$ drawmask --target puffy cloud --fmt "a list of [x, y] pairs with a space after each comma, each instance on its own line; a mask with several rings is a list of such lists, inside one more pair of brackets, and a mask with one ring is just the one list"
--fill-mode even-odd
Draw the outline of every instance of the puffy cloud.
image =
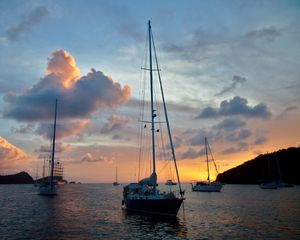
[[[89, 126], [90, 120], [86, 119], [81, 119], [83, 120], [70, 120], [66, 122], [62, 123], [58, 123], [57, 128], [56, 135], [56, 139], [60, 139], [66, 137], [72, 136], [78, 134], [80, 134], [82, 130], [87, 128]], [[51, 139], [53, 134], [53, 124], [41, 123], [34, 132], [42, 136], [46, 139]]]
[[93, 112], [100, 108], [110, 108], [115, 107], [127, 101], [131, 92], [130, 86], [126, 85], [122, 88], [120, 84], [113, 81], [111, 77], [104, 75], [101, 71], [97, 71], [93, 69], [85, 76], [79, 77], [79, 70], [76, 66], [75, 60], [68, 52], [61, 50], [56, 50], [48, 61], [48, 66], [45, 77], [41, 78], [39, 82], [30, 89], [19, 95], [10, 94], [5, 97], [7, 104], [6, 108], [4, 112], [4, 117], [11, 118], [21, 121], [39, 121], [53, 118], [54, 112], [54, 99], [58, 98], [58, 118], [89, 118]]
[[271, 113], [268, 109], [267, 106], [263, 103], [258, 104], [252, 107], [248, 105], [248, 100], [239, 96], [235, 96], [234, 98], [228, 101], [226, 100], [222, 101], [219, 108], [215, 109], [211, 107], [208, 107], [202, 110], [202, 112], [195, 118], [210, 118], [214, 117], [223, 116], [240, 115], [248, 117], [267, 118], [271, 117]]
[[130, 122], [130, 118], [126, 117], [124, 117], [116, 115], [113, 115], [109, 117], [106, 124], [102, 127], [101, 132], [102, 133], [108, 133], [117, 130], [119, 130], [125, 125], [129, 122]]
[[244, 77], [239, 76], [235, 75], [234, 77], [233, 75], [232, 84], [231, 82], [230, 86], [225, 87], [224, 89], [219, 92], [220, 93], [215, 94], [215, 96], [219, 96], [224, 95], [224, 94], [229, 92], [236, 88], [238, 84], [242, 84], [246, 82], [247, 79]]
[[5, 169], [20, 168], [21, 166], [22, 165], [27, 164], [33, 160], [33, 157], [25, 153], [24, 151], [10, 143], [7, 140], [0, 136], [0, 167], [1, 169]]
[[46, 7], [42, 6], [40, 6], [36, 8], [26, 16], [24, 18], [19, 21], [19, 23], [14, 26], [9, 28], [6, 33], [6, 35], [7, 39], [12, 41], [17, 39], [23, 34], [29, 31], [33, 26], [38, 24], [39, 23], [45, 18], [49, 15], [49, 11]]

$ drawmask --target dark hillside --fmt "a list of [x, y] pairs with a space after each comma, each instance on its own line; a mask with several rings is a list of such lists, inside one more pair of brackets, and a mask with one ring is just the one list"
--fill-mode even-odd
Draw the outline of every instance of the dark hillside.
[[246, 162], [236, 167], [226, 171], [218, 175], [217, 180], [218, 181], [231, 184], [256, 184], [264, 180], [270, 179], [271, 180], [280, 179], [280, 174], [283, 182], [295, 184], [300, 184], [300, 148], [291, 147], [287, 149], [283, 149], [276, 152], [260, 155], [254, 159]]

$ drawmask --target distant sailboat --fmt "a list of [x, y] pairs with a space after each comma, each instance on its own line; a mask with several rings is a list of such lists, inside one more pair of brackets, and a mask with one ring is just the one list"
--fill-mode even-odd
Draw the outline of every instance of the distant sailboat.
[[117, 181], [113, 182], [114, 187], [115, 186], [121, 185], [118, 183], [118, 170], [116, 166], [116, 180]]
[[55, 158], [55, 146], [56, 128], [57, 109], [57, 100], [56, 98], [55, 105], [55, 112], [54, 121], [53, 134], [52, 151], [51, 158], [50, 177], [47, 178], [47, 180], [40, 184], [38, 191], [38, 194], [41, 195], [47, 195], [49, 196], [58, 194], [57, 193], [57, 191], [56, 186], [54, 182], [54, 170], [55, 162], [54, 164]]
[[266, 179], [261, 182], [260, 187], [262, 189], [277, 189], [278, 186], [275, 180], [272, 179], [271, 174], [272, 176], [271, 171], [271, 169], [269, 156], [267, 156], [267, 162], [269, 175], [269, 179]]
[[[183, 195], [184, 193], [181, 189], [174, 149], [167, 112], [163, 91], [162, 84], [157, 59], [150, 20], [149, 19], [148, 24], [149, 64], [149, 66], [142, 69], [149, 71], [150, 83], [150, 100], [151, 106], [149, 110], [151, 121], [140, 120], [141, 128], [147, 130], [145, 123], [151, 123], [151, 136], [148, 136], [151, 140], [152, 174], [147, 178], [142, 179], [137, 183], [130, 183], [124, 187], [122, 204], [125, 204], [127, 210], [131, 211], [154, 214], [176, 216], [184, 199]], [[160, 192], [158, 188], [156, 166], [156, 150], [155, 133], [160, 131], [155, 129], [155, 125], [162, 122], [156, 121], [154, 119], [160, 115], [157, 106], [154, 102], [154, 96], [157, 92], [154, 93], [153, 84], [153, 72], [156, 71], [158, 79], [158, 85], [160, 90], [163, 106], [165, 121], [167, 126], [170, 145], [177, 175], [177, 179], [180, 191], [179, 190], [180, 196], [177, 196], [175, 192], [170, 190], [169, 192]], [[153, 69], [152, 62], [152, 53], [156, 64], [156, 69]]]
[[208, 149], [209, 149], [217, 174], [218, 172], [216, 165], [212, 156], [212, 155], [206, 136], [205, 138], [205, 150], [206, 154], [207, 170], [208, 174], [207, 181], [198, 181], [194, 186], [192, 183], [192, 191], [207, 192], [220, 192], [222, 188], [222, 184], [219, 182], [211, 182], [210, 177], [210, 172], [208, 154]]

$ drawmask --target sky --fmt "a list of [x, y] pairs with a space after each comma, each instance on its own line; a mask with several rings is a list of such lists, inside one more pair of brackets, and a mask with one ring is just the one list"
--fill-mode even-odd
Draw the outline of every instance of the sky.
[[[26, 171], [33, 176], [42, 173], [43, 159], [49, 152], [55, 99], [58, 98], [57, 158], [64, 166], [64, 176], [69, 181], [92, 182], [111, 182], [115, 180], [115, 172], [118, 167], [118, 181], [123, 182], [138, 181], [138, 110], [143, 72], [141, 68], [143, 63], [147, 33], [147, 21], [151, 21], [168, 110], [169, 118], [181, 180], [188, 181], [206, 178], [204, 136], [207, 138], [219, 171], [223, 172], [261, 154], [285, 148], [300, 146], [300, 46], [300, 2], [296, 0], [276, 1], [211, 0], [203, 1], [192, 0], [146, 1], [82, 1], [36, 1], [1, 0], [0, 8], [0, 175]], [[158, 174], [168, 167], [172, 173], [158, 175], [158, 181], [163, 181], [174, 176], [168, 163], [158, 157], [157, 162]], [[143, 174], [150, 173], [148, 163], [143, 163]]]

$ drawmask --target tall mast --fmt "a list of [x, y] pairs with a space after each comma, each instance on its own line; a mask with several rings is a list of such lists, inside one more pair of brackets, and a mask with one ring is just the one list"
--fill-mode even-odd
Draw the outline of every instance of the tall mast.
[[53, 179], [54, 167], [54, 163], [55, 147], [55, 143], [56, 129], [56, 125], [57, 109], [57, 100], [56, 98], [55, 105], [55, 113], [54, 120], [53, 137], [52, 148], [51, 165], [51, 180], [50, 184], [51, 186], [51, 190], [53, 187]]
[[205, 145], [206, 157], [207, 163], [208, 177], [207, 179], [210, 183], [210, 176], [209, 169], [208, 156], [207, 143], [207, 139], [205, 136]]
[[[154, 108], [153, 99], [153, 75], [152, 70], [153, 72], [152, 65], [152, 51], [151, 46], [152, 48], [151, 37], [151, 24], [149, 19], [148, 23], [148, 27], [149, 43], [149, 55], [150, 79], [151, 98], [151, 124], [152, 142], [152, 150], [153, 168], [153, 174], [156, 174], [156, 170], [155, 153], [155, 129], [154, 120], [156, 116]], [[155, 181], [154, 188], [156, 188], [156, 183]]]
[[116, 182], [118, 182], [118, 175], [117, 166], [116, 169]]

